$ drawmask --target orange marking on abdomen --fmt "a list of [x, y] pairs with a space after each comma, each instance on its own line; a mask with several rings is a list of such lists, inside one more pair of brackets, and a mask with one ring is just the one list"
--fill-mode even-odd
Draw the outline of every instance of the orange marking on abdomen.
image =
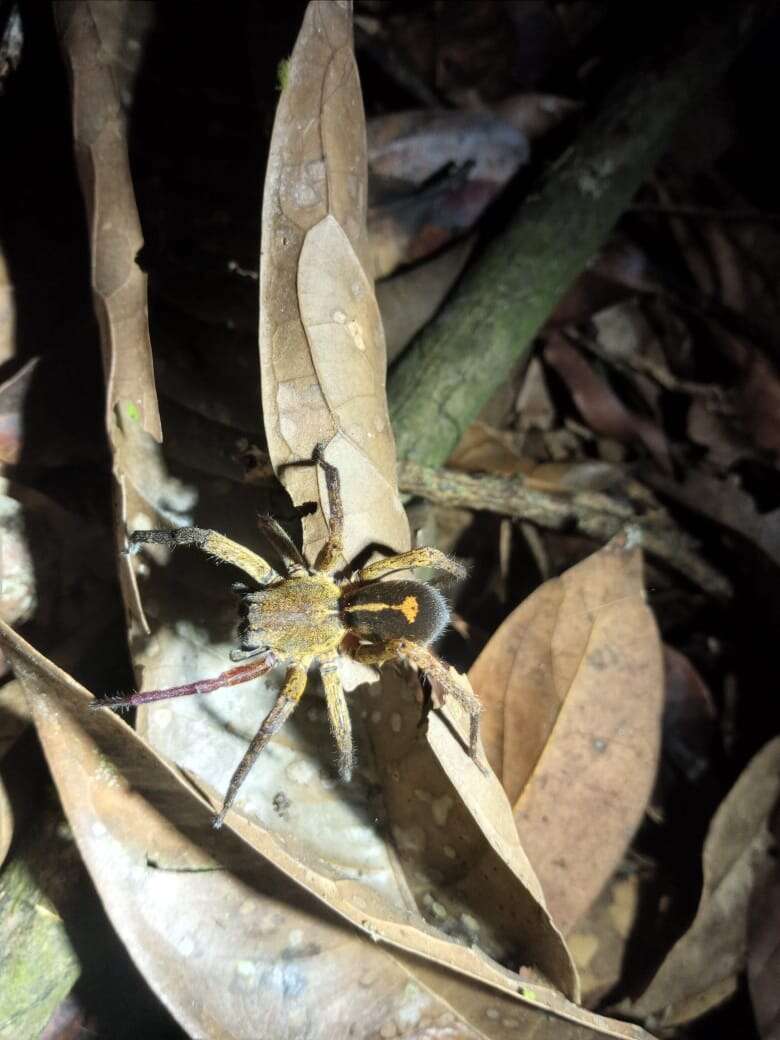
[[401, 604], [392, 604], [379, 602], [371, 603], [361, 603], [347, 606], [346, 611], [361, 612], [359, 611], [374, 612], [380, 612], [386, 610], [395, 610], [401, 612], [409, 624], [413, 624], [418, 616], [419, 610], [419, 602], [415, 596], [410, 595], [405, 598]]

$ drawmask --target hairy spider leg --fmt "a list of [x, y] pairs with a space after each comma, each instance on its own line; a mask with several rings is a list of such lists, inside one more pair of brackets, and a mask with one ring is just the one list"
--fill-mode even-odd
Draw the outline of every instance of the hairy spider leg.
[[128, 538], [130, 553], [141, 544], [162, 544], [172, 548], [180, 546], [193, 545], [217, 559], [235, 566], [254, 579], [258, 584], [263, 585], [279, 577], [277, 573], [263, 558], [237, 543], [215, 531], [193, 527], [184, 527], [179, 529], [135, 531]]
[[452, 696], [465, 710], [469, 716], [469, 755], [482, 772], [487, 771], [478, 758], [479, 729], [482, 706], [477, 696], [455, 681], [451, 675], [449, 667], [436, 656], [429, 648], [407, 639], [398, 639], [379, 644], [358, 646], [352, 656], [363, 664], [380, 665], [394, 659], [400, 658], [413, 664], [431, 680], [439, 684], [445, 696]]
[[258, 524], [279, 555], [283, 562], [288, 576], [294, 576], [308, 571], [308, 564], [301, 552], [287, 533], [277, 520], [269, 515], [262, 514], [258, 518]]
[[284, 683], [275, 703], [263, 722], [231, 778], [222, 807], [213, 820], [214, 829], [221, 828], [227, 813], [233, 804], [238, 792], [257, 759], [269, 741], [283, 726], [292, 714], [304, 691], [307, 681], [307, 670], [300, 665], [294, 664], [288, 670]]
[[371, 582], [398, 571], [417, 568], [429, 568], [444, 571], [458, 578], [466, 577], [467, 571], [463, 566], [439, 550], [431, 547], [421, 547], [375, 561], [357, 571], [350, 580], [355, 583]]
[[319, 660], [330, 725], [339, 754], [338, 770], [340, 777], [347, 783], [351, 778], [354, 766], [354, 750], [351, 723], [348, 707], [337, 667], [337, 654]]
[[90, 704], [90, 709], [109, 708], [126, 708], [179, 697], [210, 693], [220, 689], [245, 683], [265, 674], [277, 663], [275, 657], [267, 652], [264, 659], [228, 670], [215, 677], [168, 688], [138, 692], [132, 695], [97, 699]]
[[329, 574], [336, 570], [337, 564], [343, 553], [343, 536], [344, 516], [340, 488], [340, 477], [336, 467], [325, 460], [323, 445], [318, 445], [313, 454], [313, 459], [322, 469], [325, 476], [329, 507], [329, 535], [328, 539], [319, 552], [314, 565], [316, 570]]

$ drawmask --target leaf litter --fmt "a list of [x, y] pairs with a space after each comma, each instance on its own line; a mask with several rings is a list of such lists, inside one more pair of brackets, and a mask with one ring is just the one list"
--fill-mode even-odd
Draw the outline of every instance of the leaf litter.
[[[577, 994], [570, 958], [547, 915], [540, 889], [518, 842], [498, 783], [477, 778], [450, 726], [435, 716], [426, 741], [415, 732], [419, 710], [408, 679], [388, 677], [380, 694], [399, 748], [377, 741], [415, 774], [427, 827], [438, 843], [451, 812], [460, 833], [450, 880], [436, 873], [437, 847], [424, 856], [403, 835], [423, 826], [408, 819], [394, 792], [378, 810], [370, 756], [364, 751], [363, 782], [345, 798], [315, 748], [322, 745], [322, 718], [314, 700], [270, 751], [232, 822], [248, 845], [226, 834], [227, 848], [267, 876], [268, 859], [370, 934], [373, 944], [339, 933], [323, 963], [339, 978], [333, 946], [366, 963], [377, 958], [394, 1000], [405, 994], [433, 1010], [442, 999], [482, 1035], [501, 1036], [509, 1029], [546, 1029], [540, 1008], [558, 1018], [555, 1035], [641, 1035], [635, 1027], [603, 1021], [567, 1003], [543, 978]], [[240, 983], [261, 970], [235, 953], [268, 945], [268, 971], [286, 999], [302, 986], [283, 963], [314, 958], [321, 978], [318, 943], [306, 941], [316, 916], [301, 910], [282, 950], [259, 940], [281, 876], [251, 903], [239, 867], [223, 870], [204, 849], [209, 812], [156, 755], [175, 760], [199, 788], [221, 791], [240, 748], [257, 724], [272, 688], [230, 692], [211, 705], [158, 705], [139, 713], [139, 732], [148, 736], [155, 751], [133, 739], [119, 719], [85, 715], [85, 694], [8, 632], [17, 672], [33, 697], [36, 722], [83, 853], [115, 924], [152, 985], [188, 1028], [217, 1035], [242, 1035], [236, 1002], [256, 1021]], [[265, 222], [282, 254], [264, 266], [272, 284], [261, 283], [263, 388], [269, 453], [295, 503], [323, 499], [313, 469], [288, 463], [310, 458], [315, 443], [327, 442], [326, 456], [341, 470], [347, 516], [346, 556], [351, 558], [377, 541], [398, 551], [410, 544], [408, 530], [395, 489], [394, 456], [384, 397], [384, 349], [371, 280], [365, 275], [360, 133], [356, 147], [344, 113], [360, 110], [345, 9], [314, 3], [308, 11], [282, 99], [266, 185]], [[207, 505], [203, 494], [171, 475], [160, 452], [153, 381], [144, 351], [124, 356], [128, 374], [115, 376], [108, 412], [120, 506], [130, 528], [186, 520]], [[134, 625], [131, 635], [143, 686], [168, 684], [211, 671], [226, 654], [230, 621], [218, 609], [216, 626], [185, 620], [191, 582], [159, 554], [137, 564], [141, 595], [125, 580]], [[136, 330], [144, 288], [132, 268], [133, 241], [96, 241], [97, 285], [107, 349], [115, 349], [122, 330]], [[107, 82], [79, 82], [83, 68], [94, 78], [99, 19], [87, 4], [63, 24], [78, 99], [99, 107], [91, 123], [76, 125], [96, 168], [104, 126], [122, 127], [119, 109], [98, 110], [111, 93]], [[219, 930], [226, 964], [209, 980], [201, 946], [181, 907], [201, 907]], [[317, 1013], [324, 1036], [347, 1006], [322, 1014], [325, 1003], [308, 990], [303, 1008], [274, 1007], [263, 1011], [289, 1029]], [[96, 213], [112, 205], [133, 215], [132, 189], [122, 177], [94, 194]], [[481, 951], [478, 933], [485, 927], [485, 947], [496, 957], [543, 972], [528, 989]], [[304, 546], [312, 554], [323, 537], [321, 513], [304, 521]], [[335, 258], [327, 294], [314, 276], [324, 257]], [[442, 931], [441, 902], [448, 897], [460, 929]], [[500, 911], [484, 894], [484, 877], [507, 898]], [[288, 121], [308, 115], [311, 140]], [[396, 776], [400, 768], [378, 755], [378, 768]], [[181, 960], [200, 962], [200, 972], [181, 971]], [[465, 982], [468, 977], [489, 984], [491, 995]], [[377, 940], [397, 948], [390, 961]], [[259, 934], [244, 928], [241, 908]], [[312, 68], [322, 68], [322, 95]], [[400, 1017], [417, 1014], [403, 1004]], [[122, 311], [111, 310], [123, 293]]]
[[[629, 719], [632, 741], [595, 746], [607, 724], [643, 700], [621, 668], [605, 669], [604, 685], [569, 676], [567, 653], [585, 638], [635, 659], [631, 627], [656, 662], [638, 671], [649, 685], [659, 676], [660, 643], [643, 601], [635, 558], [626, 618], [602, 598], [586, 609], [585, 635], [564, 604], [556, 627], [539, 607], [523, 633], [523, 606], [499, 628], [495, 593], [505, 611], [534, 576], [518, 578], [529, 558], [540, 574], [556, 573], [587, 553], [587, 540], [563, 529], [555, 534], [501, 520], [497, 580], [461, 600], [444, 656], [462, 664], [498, 629], [482, 655], [498, 675], [504, 641], [523, 649], [536, 638], [541, 664], [568, 694], [521, 732], [538, 750], [504, 756], [497, 772], [525, 785], [507, 801], [463, 754], [464, 721], [450, 704], [430, 715], [426, 730], [419, 729], [420, 691], [397, 667], [348, 677], [361, 759], [359, 780], [347, 790], [337, 782], [320, 699], [309, 695], [298, 717], [267, 753], [267, 782], [249, 790], [231, 820], [242, 855], [214, 856], [215, 835], [189, 823], [219, 800], [232, 766], [261, 719], [279, 676], [253, 689], [224, 691], [207, 704], [161, 705], [138, 713], [139, 733], [153, 740], [119, 750], [127, 729], [115, 718], [100, 733], [84, 731], [83, 693], [21, 643], [8, 644], [26, 684], [45, 691], [37, 722], [65, 798], [75, 816], [86, 811], [79, 839], [105, 899], [111, 881], [99, 825], [118, 838], [142, 765], [149, 775], [142, 806], [133, 806], [135, 839], [115, 854], [135, 869], [164, 876], [173, 908], [180, 885], [203, 884], [194, 912], [220, 963], [221, 1002], [186, 936], [174, 950], [167, 938], [132, 930], [138, 892], [115, 897], [113, 917], [157, 991], [168, 988], [176, 1015], [205, 1035], [228, 1035], [260, 1013], [229, 972], [252, 988], [281, 986], [270, 1027], [296, 1036], [350, 1023], [351, 991], [342, 981], [372, 961], [359, 982], [369, 993], [357, 1013], [377, 1035], [638, 1035], [636, 1028], [589, 1016], [557, 998], [549, 982], [571, 987], [572, 963], [547, 914], [565, 929], [590, 1005], [636, 983], [632, 974], [649, 907], [644, 874], [653, 875], [652, 859], [642, 857], [649, 831], [665, 834], [677, 782], [692, 787], [712, 785], [713, 742], [741, 762], [740, 675], [719, 637], [689, 630], [697, 599], [681, 605], [679, 590], [653, 562], [647, 584], [665, 628], [690, 659], [668, 648], [662, 774], [652, 800], [648, 792], [658, 759], [659, 683]], [[190, 208], [195, 239], [207, 221], [215, 233], [201, 253], [236, 256], [219, 286], [219, 301], [194, 260], [184, 278], [152, 262], [153, 340], [159, 357], [160, 422], [144, 317], [146, 287], [135, 263], [139, 242], [133, 188], [144, 192], [144, 174], [130, 182], [122, 127], [147, 27], [143, 5], [78, 5], [61, 11], [76, 100], [79, 154], [96, 248], [94, 282], [109, 374], [109, 421], [121, 529], [198, 522], [264, 550], [251, 517], [258, 508], [278, 513], [311, 553], [327, 533], [320, 476], [307, 464], [312, 447], [322, 441], [349, 484], [347, 556], [410, 544], [395, 488], [395, 461], [384, 402], [384, 348], [372, 289], [357, 95], [345, 5], [310, 16], [306, 71], [285, 77], [267, 184], [264, 255], [269, 232], [278, 232], [262, 272], [264, 435], [257, 422], [256, 358], [251, 358], [256, 240], [226, 222], [218, 205], [203, 207], [188, 186], [171, 201]], [[756, 351], [767, 280], [752, 263], [750, 225], [695, 224], [642, 203], [633, 208], [644, 225], [654, 225], [640, 250], [628, 222], [570, 294], [573, 312], [554, 317], [590, 372], [586, 393], [569, 371], [572, 394], [581, 394], [578, 414], [561, 393], [561, 382], [541, 351], [484, 417], [468, 468], [482, 473], [504, 464], [508, 479], [571, 495], [568, 480], [657, 512], [657, 501], [631, 479], [629, 466], [667, 497], [710, 515], [774, 556], [771, 522], [775, 504], [765, 490], [777, 434], [773, 424], [774, 368], [765, 341]], [[225, 592], [232, 575], [210, 572], [207, 561], [154, 548], [124, 571], [139, 687], [168, 684], [221, 670], [231, 644], [235, 610]], [[712, 980], [712, 965], [695, 957], [683, 997], [674, 996], [680, 975], [655, 963], [655, 1009], [624, 1004], [622, 1013], [668, 1023], [693, 1018], [734, 991], [747, 961], [761, 1030], [772, 1029], [771, 949], [755, 924], [772, 898], [771, 878], [758, 877], [749, 898], [754, 931], [744, 940], [743, 916], [721, 925], [726, 949]], [[508, 88], [477, 80], [464, 91], [461, 75], [469, 19], [443, 34], [433, 101], [456, 99], [477, 127], [512, 109], [555, 133], [580, 103], [531, 93], [511, 99]], [[249, 870], [253, 888], [246, 913], [270, 922], [268, 932], [249, 931], [264, 958], [230, 960], [230, 943], [244, 922], [210, 937], [219, 903], [235, 907]], [[34, 364], [1, 386], [8, 464], [24, 446], [19, 420]], [[698, 282], [698, 297], [652, 263], [664, 227], [674, 232]], [[472, 243], [443, 264], [421, 317], [406, 314], [402, 293], [397, 344], [424, 322], [457, 276]], [[531, 660], [497, 699], [482, 681], [477, 685], [509, 732], [516, 721], [506, 705], [520, 702]], [[465, 512], [449, 535], [454, 552], [477, 557], [479, 574], [491, 574], [480, 554], [465, 546], [484, 521]], [[210, 324], [189, 323], [199, 371], [182, 364], [177, 342], [187, 311]], [[702, 350], [702, 326], [739, 384], [723, 395], [723, 371]], [[64, 753], [92, 763], [90, 806]], [[103, 788], [115, 756], [132, 789], [119, 785], [109, 808]], [[593, 582], [600, 552], [555, 580]], [[440, 256], [391, 280], [409, 279], [413, 300]], [[166, 837], [151, 816], [175, 803], [182, 813]], [[591, 874], [583, 888], [555, 874], [582, 862]], [[528, 832], [516, 830], [518, 807], [528, 796]], [[334, 992], [345, 994], [330, 1016], [314, 1022]], [[311, 974], [327, 977], [331, 995], [317, 998]], [[220, 164], [204, 154], [204, 175], [216, 184]], [[168, 906], [160, 922], [173, 935], [177, 924]], [[268, 483], [272, 468], [290, 497]], [[432, 527], [420, 505], [413, 523]], [[610, 805], [594, 823], [592, 804]]]

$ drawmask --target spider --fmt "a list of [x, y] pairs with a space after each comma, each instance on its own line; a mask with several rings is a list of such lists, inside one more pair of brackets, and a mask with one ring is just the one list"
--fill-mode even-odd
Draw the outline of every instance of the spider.
[[456, 682], [447, 666], [428, 648], [449, 622], [449, 607], [440, 590], [419, 580], [381, 580], [392, 573], [426, 566], [462, 578], [465, 569], [436, 548], [422, 547], [381, 559], [358, 570], [345, 580], [333, 576], [343, 548], [343, 514], [338, 469], [326, 461], [319, 445], [312, 459], [324, 472], [330, 513], [329, 536], [311, 567], [281, 526], [272, 517], [260, 516], [260, 525], [285, 566], [282, 576], [260, 556], [215, 531], [193, 527], [164, 530], [135, 531], [129, 537], [129, 552], [148, 542], [171, 547], [193, 545], [219, 560], [240, 568], [257, 586], [235, 586], [241, 597], [240, 646], [230, 654], [232, 662], [245, 662], [214, 677], [178, 686], [94, 701], [91, 708], [124, 708], [167, 699], [206, 693], [254, 680], [282, 661], [288, 668], [278, 697], [232, 776], [221, 809], [212, 822], [219, 829], [248, 774], [266, 745], [292, 715], [307, 685], [308, 668], [316, 661], [322, 678], [330, 724], [338, 750], [338, 770], [343, 781], [351, 780], [354, 758], [350, 716], [337, 668], [337, 655], [345, 654], [362, 663], [378, 666], [397, 659], [411, 663], [463, 706], [470, 717], [469, 755], [477, 764], [480, 702], [468, 689]]

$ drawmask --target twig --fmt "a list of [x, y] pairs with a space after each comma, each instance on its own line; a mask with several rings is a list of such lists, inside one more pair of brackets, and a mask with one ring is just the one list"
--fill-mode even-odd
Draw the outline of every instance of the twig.
[[630, 506], [597, 492], [565, 492], [554, 494], [527, 487], [520, 478], [505, 478], [482, 475], [476, 476], [449, 469], [425, 467], [407, 460], [399, 461], [399, 485], [403, 491], [415, 494], [442, 505], [486, 511], [516, 517], [547, 529], [575, 531], [605, 543], [629, 523], [641, 527], [644, 548], [707, 593], [719, 597], [728, 597], [732, 591], [730, 581], [698, 556], [695, 542], [674, 525], [670, 517], [662, 510], [646, 515], [639, 514]]

